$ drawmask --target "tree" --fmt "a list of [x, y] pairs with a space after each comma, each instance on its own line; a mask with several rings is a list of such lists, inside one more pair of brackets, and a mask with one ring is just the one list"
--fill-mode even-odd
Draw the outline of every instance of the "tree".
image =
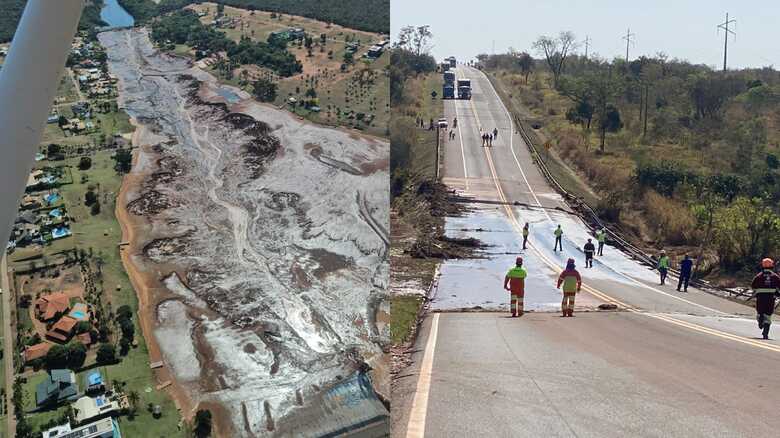
[[138, 404], [140, 400], [140, 397], [137, 391], [133, 390], [129, 392], [128, 396], [128, 400], [130, 403], [132, 410], [135, 411], [137, 410]]
[[256, 98], [262, 102], [271, 102], [275, 100], [277, 96], [277, 84], [267, 79], [260, 79], [255, 81], [253, 85], [253, 93]]
[[95, 201], [91, 206], [90, 211], [91, 215], [93, 215], [94, 216], [99, 214], [101, 210], [101, 206], [99, 201]]
[[129, 305], [122, 305], [117, 309], [116, 314], [118, 319], [131, 319], [133, 315], [133, 311]]
[[132, 153], [131, 149], [127, 148], [119, 148], [114, 155], [115, 163], [116, 161], [115, 168], [119, 173], [126, 173], [130, 171], [132, 166]]
[[85, 194], [85, 205], [89, 206], [94, 204], [94, 203], [98, 202], [98, 198], [96, 193], [92, 189], [88, 189], [88, 190]]
[[533, 70], [534, 62], [533, 58], [526, 52], [523, 52], [518, 55], [517, 63], [521, 71], [524, 76], [526, 86], [528, 83], [528, 77], [532, 70]]
[[212, 427], [212, 416], [210, 410], [198, 410], [195, 417], [195, 427], [194, 432], [196, 437], [201, 438], [209, 437], [211, 435]]
[[100, 345], [96, 354], [96, 361], [100, 364], [108, 364], [116, 362], [116, 353], [115, 348], [112, 344], [108, 343], [104, 343]]
[[751, 198], [739, 197], [730, 205], [717, 211], [714, 218], [713, 237], [713, 242], [720, 256], [720, 265], [727, 269], [736, 269], [746, 266], [756, 266], [761, 258], [771, 254], [776, 254], [780, 240], [780, 218], [759, 198]]
[[558, 82], [563, 70], [565, 61], [570, 51], [576, 49], [577, 45], [575, 41], [575, 35], [569, 31], [559, 33], [557, 38], [545, 36], [541, 36], [533, 43], [532, 47], [545, 57], [548, 66], [553, 75], [553, 84], [556, 89], [558, 86]]
[[410, 51], [417, 56], [428, 53], [431, 48], [430, 40], [434, 36], [430, 31], [430, 25], [423, 25], [421, 26], [408, 26], [402, 27], [399, 33], [397, 42], [395, 47]]
[[68, 349], [66, 346], [55, 344], [49, 350], [46, 355], [44, 360], [44, 364], [47, 369], [60, 369], [68, 367]]
[[91, 166], [92, 162], [90, 157], [81, 157], [79, 161], [78, 168], [83, 171], [88, 170]]
[[714, 118], [720, 115], [720, 111], [724, 104], [731, 98], [737, 95], [744, 90], [745, 85], [743, 81], [733, 76], [716, 73], [700, 73], [692, 76], [689, 82], [689, 96], [694, 106], [696, 118]]
[[68, 369], [76, 370], [82, 367], [86, 359], [87, 352], [86, 348], [82, 343], [77, 341], [73, 341], [67, 345], [68, 353]]
[[88, 332], [91, 328], [91, 323], [88, 321], [80, 321], [76, 324], [75, 331], [78, 334], [80, 334]]
[[56, 155], [61, 153], [62, 149], [61, 145], [51, 143], [47, 147], [47, 155], [52, 156]]

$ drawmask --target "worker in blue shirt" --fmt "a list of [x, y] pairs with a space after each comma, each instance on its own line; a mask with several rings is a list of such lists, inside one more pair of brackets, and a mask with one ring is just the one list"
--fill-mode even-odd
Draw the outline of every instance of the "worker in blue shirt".
[[688, 285], [690, 280], [693, 265], [693, 261], [688, 254], [685, 254], [684, 259], [680, 263], [680, 274], [678, 284], [676, 289], [679, 293], [681, 287], [684, 287], [683, 291], [687, 292]]

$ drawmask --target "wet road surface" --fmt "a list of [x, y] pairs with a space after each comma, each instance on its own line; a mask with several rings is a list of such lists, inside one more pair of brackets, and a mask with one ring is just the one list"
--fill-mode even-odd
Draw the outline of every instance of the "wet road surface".
[[[658, 286], [658, 274], [608, 246], [590, 269], [585, 269], [582, 247], [592, 232], [572, 214], [536, 168], [521, 137], [513, 133], [510, 118], [487, 78], [479, 71], [459, 65], [457, 75], [472, 79], [473, 99], [445, 102], [446, 119], [459, 118], [455, 140], [444, 140], [444, 182], [464, 195], [483, 202], [466, 217], [447, 219], [447, 233], [461, 237], [476, 237], [490, 244], [482, 259], [443, 262], [438, 288], [431, 308], [443, 312], [428, 316], [422, 327], [413, 364], [395, 384], [393, 395], [393, 436], [748, 436], [754, 434], [777, 434], [780, 422], [766, 407], [780, 402], [777, 390], [780, 379], [770, 370], [780, 357], [780, 342], [759, 340], [752, 309], [689, 287], [689, 293], [676, 292], [673, 285]], [[574, 257], [585, 284], [578, 297], [576, 318], [561, 318], [557, 312], [561, 297], [553, 282], [569, 257]], [[521, 254], [530, 273], [526, 283], [526, 307], [536, 311], [521, 318], [508, 318], [508, 293], [502, 289], [503, 276]], [[481, 132], [497, 128], [500, 133], [490, 149], [481, 147]], [[553, 231], [559, 223], [564, 230], [563, 251], [553, 252]], [[530, 247], [522, 251], [521, 227], [530, 223]], [[588, 311], [606, 302], [618, 305], [619, 311]], [[460, 313], [456, 310], [477, 307], [497, 312]]]

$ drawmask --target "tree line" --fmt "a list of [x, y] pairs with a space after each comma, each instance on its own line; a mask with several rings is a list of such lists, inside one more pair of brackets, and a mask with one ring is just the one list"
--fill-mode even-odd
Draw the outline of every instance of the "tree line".
[[[354, 29], [385, 34], [389, 33], [390, 15], [389, 17], [390, 0], [213, 0], [218, 4], [251, 10], [258, 10], [302, 16], [326, 22], [333, 23]], [[142, 23], [159, 15], [178, 10], [189, 4], [203, 3], [203, 0], [163, 0], [158, 4], [150, 0], [119, 0], [120, 4], [138, 21]]]
[[[0, 27], [0, 43], [11, 41], [15, 32], [22, 14], [28, 0], [0, 0]], [[87, 32], [94, 37], [99, 27], [107, 25], [100, 19], [100, 11], [103, 6], [103, 0], [90, 0], [86, 2], [79, 24], [79, 30]]]

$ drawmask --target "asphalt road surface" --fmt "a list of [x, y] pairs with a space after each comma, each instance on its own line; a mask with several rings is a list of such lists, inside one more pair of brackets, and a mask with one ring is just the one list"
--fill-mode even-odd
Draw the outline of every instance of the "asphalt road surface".
[[[675, 291], [676, 283], [659, 287], [656, 274], [609, 246], [591, 269], [583, 269], [581, 248], [591, 232], [569, 210], [536, 168], [522, 138], [514, 132], [510, 117], [487, 78], [476, 70], [459, 65], [456, 76], [472, 79], [473, 99], [445, 102], [446, 119], [459, 118], [455, 139], [443, 141], [443, 181], [454, 189], [483, 203], [465, 220], [476, 228], [498, 214], [506, 227], [489, 238], [507, 248], [517, 248], [522, 224], [529, 222], [532, 230], [529, 249], [516, 251], [523, 256], [530, 275], [526, 285], [526, 306], [538, 311], [510, 319], [507, 312], [457, 312], [463, 305], [462, 295], [477, 303], [480, 295], [503, 299], [504, 307], [509, 297], [499, 284], [516, 255], [496, 253], [497, 263], [475, 265], [445, 263], [433, 307], [444, 312], [430, 314], [423, 323], [413, 363], [395, 383], [392, 404], [394, 437], [650, 436], [667, 437], [779, 436], [780, 375], [776, 372], [780, 353], [780, 342], [762, 340], [751, 308], [690, 288], [687, 294]], [[575, 318], [563, 318], [549, 307], [561, 298], [553, 283], [568, 257], [575, 257], [584, 282], [583, 291], [578, 295]], [[554, 253], [552, 231], [558, 223], [564, 228], [564, 250]], [[481, 131], [499, 129], [492, 147], [481, 147]], [[619, 311], [596, 311], [598, 305], [606, 302], [617, 304]]]

